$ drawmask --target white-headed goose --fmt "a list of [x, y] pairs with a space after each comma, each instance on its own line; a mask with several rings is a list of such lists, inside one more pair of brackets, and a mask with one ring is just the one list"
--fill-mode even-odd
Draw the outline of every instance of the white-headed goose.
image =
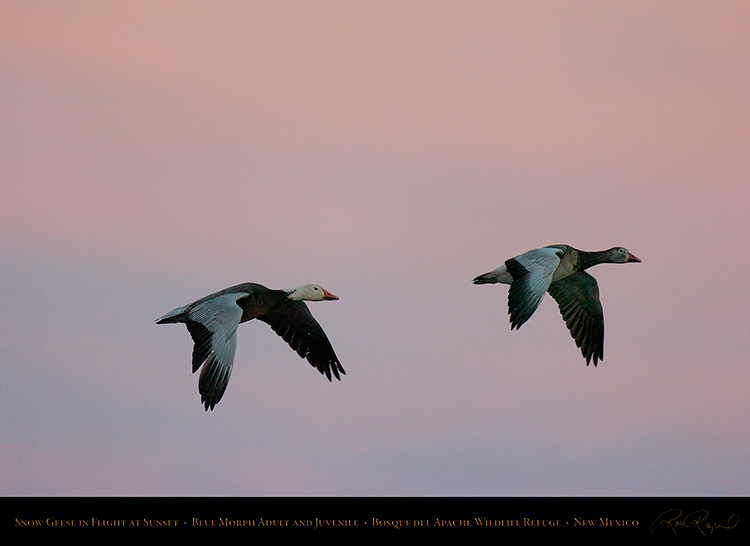
[[239, 324], [255, 318], [267, 323], [289, 346], [331, 380], [331, 373], [340, 381], [340, 375], [345, 373], [326, 334], [310, 312], [304, 301], [335, 300], [339, 298], [318, 285], [310, 284], [287, 290], [270, 289], [257, 283], [245, 283], [230, 287], [202, 298], [188, 305], [175, 309], [156, 320], [156, 324], [173, 323], [185, 323], [194, 343], [192, 358], [193, 373], [203, 365], [199, 380], [199, 391], [206, 410], [213, 409], [223, 396], [231, 374], [236, 347], [236, 329]]
[[517, 329], [527, 321], [537, 308], [547, 291], [555, 299], [571, 334], [586, 360], [587, 366], [592, 359], [595, 366], [598, 360], [603, 360], [604, 330], [604, 320], [597, 281], [584, 270], [601, 263], [625, 263], [642, 261], [623, 247], [615, 247], [605, 251], [585, 252], [566, 245], [552, 245], [547, 247], [532, 250], [510, 259], [496, 269], [473, 279], [474, 284], [497, 283], [509, 284], [508, 305], [511, 329]]

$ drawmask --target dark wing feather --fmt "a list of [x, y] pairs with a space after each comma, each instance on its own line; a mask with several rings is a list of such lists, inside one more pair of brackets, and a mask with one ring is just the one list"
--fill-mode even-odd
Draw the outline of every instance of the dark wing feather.
[[530, 274], [528, 270], [514, 259], [509, 259], [505, 263], [507, 269], [514, 279], [510, 286], [508, 296], [508, 308], [510, 319], [511, 329], [518, 329], [529, 319], [540, 304], [544, 291], [541, 295], [537, 292], [535, 292], [529, 287]]
[[226, 293], [195, 304], [188, 313], [185, 322], [194, 343], [192, 355], [192, 371], [196, 371], [202, 366], [198, 386], [202, 401], [206, 410], [213, 409], [224, 395], [231, 374], [236, 348], [236, 330], [241, 318], [242, 310], [236, 303], [242, 297], [242, 293]]
[[185, 321], [188, 330], [194, 342], [192, 357], [192, 372], [196, 372], [207, 358], [213, 349], [211, 343], [212, 332], [202, 324], [193, 320], [188, 319]]
[[559, 309], [571, 335], [582, 352], [588, 365], [592, 359], [595, 366], [598, 360], [603, 360], [604, 331], [604, 320], [603, 311], [599, 296], [597, 281], [587, 273], [581, 271], [550, 284], [548, 291], [558, 304]]
[[215, 353], [211, 352], [209, 356], [205, 361], [199, 377], [198, 389], [201, 396], [201, 400], [206, 410], [213, 409], [216, 404], [221, 400], [226, 390], [233, 367], [218, 359]]
[[305, 303], [300, 301], [291, 301], [263, 314], [258, 319], [270, 325], [274, 332], [280, 336], [300, 357], [305, 358], [331, 381], [333, 375], [340, 380], [340, 373], [346, 374], [339, 361], [330, 342], [322, 328], [312, 315]]

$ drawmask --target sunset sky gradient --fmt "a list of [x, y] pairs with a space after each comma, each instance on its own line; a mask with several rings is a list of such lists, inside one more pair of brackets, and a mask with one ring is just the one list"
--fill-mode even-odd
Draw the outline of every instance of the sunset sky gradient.
[[[4, 372], [0, 418], [0, 495], [433, 496], [750, 495], [750, 365], [750, 296], [744, 276], [750, 269], [750, 2], [432, 1], [381, 2], [25, 1], [0, 1], [0, 354]], [[240, 325], [234, 371], [225, 396], [213, 412], [204, 412], [190, 368], [191, 341], [183, 325], [155, 326], [154, 318], [206, 294], [248, 280], [279, 289], [315, 281], [341, 298], [311, 305], [348, 374], [331, 384], [259, 321]], [[605, 360], [587, 368], [550, 297], [520, 331], [509, 331], [505, 285], [473, 286], [470, 279], [527, 250], [557, 242], [592, 251], [626, 245], [643, 263], [595, 267], [606, 318]]]

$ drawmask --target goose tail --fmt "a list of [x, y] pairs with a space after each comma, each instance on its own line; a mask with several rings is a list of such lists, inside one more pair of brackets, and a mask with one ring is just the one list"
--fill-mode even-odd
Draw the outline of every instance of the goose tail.
[[478, 276], [473, 279], [473, 284], [484, 284], [495, 283], [510, 284], [513, 280], [511, 275], [507, 272], [507, 267], [503, 265], [489, 272]]
[[156, 320], [156, 324], [174, 323], [178, 323], [185, 322], [186, 316], [187, 306], [183, 306], [173, 310]]

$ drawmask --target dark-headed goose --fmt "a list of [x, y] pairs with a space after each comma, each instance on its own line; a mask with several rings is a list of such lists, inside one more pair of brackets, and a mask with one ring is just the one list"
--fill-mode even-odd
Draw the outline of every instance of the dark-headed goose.
[[331, 373], [340, 380], [339, 373], [345, 373], [323, 329], [313, 317], [304, 301], [335, 300], [339, 298], [318, 285], [310, 284], [287, 290], [270, 289], [257, 283], [245, 283], [230, 287], [202, 298], [190, 304], [176, 309], [156, 320], [156, 324], [173, 323], [185, 323], [194, 343], [192, 358], [193, 373], [203, 365], [199, 380], [199, 391], [206, 410], [213, 409], [223, 396], [231, 373], [236, 347], [236, 329], [239, 324], [255, 318], [267, 323], [289, 346], [331, 380]]
[[585, 270], [597, 264], [637, 262], [642, 261], [623, 247], [615, 247], [605, 251], [585, 252], [566, 245], [554, 245], [532, 250], [510, 259], [496, 269], [473, 279], [474, 284], [497, 283], [509, 284], [508, 305], [511, 329], [517, 329], [527, 321], [538, 307], [545, 293], [549, 292], [556, 301], [568, 328], [577, 345], [582, 351], [588, 365], [592, 359], [595, 366], [598, 360], [603, 360], [604, 320], [597, 282]]

